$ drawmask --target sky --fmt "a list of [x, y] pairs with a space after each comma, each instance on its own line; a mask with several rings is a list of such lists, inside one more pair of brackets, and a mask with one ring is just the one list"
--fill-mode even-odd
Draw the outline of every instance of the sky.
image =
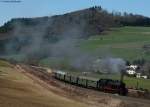
[[[27, 18], [31, 17], [35, 17], [48, 16], [57, 15], [66, 13], [77, 10], [88, 8], [96, 5], [99, 6], [103, 6], [101, 7], [111, 12], [113, 11], [126, 12], [139, 14], [144, 15], [150, 17], [150, 0], [20, 0], [23, 2], [17, 3], [0, 2], [0, 25], [2, 25], [6, 22], [13, 18], [27, 17]], [[11, 1], [13, 0], [9, 0]], [[3, 0], [0, 0], [1, 1]]]

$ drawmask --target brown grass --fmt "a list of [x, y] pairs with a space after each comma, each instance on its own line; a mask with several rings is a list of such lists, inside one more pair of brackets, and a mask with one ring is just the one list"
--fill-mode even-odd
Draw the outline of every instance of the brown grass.
[[15, 69], [8, 67], [0, 67], [0, 103], [0, 107], [89, 107], [85, 104], [83, 104], [76, 101], [71, 100], [61, 96], [59, 96], [53, 93], [37, 84], [31, 79], [21, 73], [16, 71]]

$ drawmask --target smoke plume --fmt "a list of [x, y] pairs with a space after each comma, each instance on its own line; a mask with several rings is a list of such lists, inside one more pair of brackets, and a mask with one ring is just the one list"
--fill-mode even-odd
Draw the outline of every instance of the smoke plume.
[[[53, 25], [53, 21], [51, 18], [47, 18], [49, 19], [45, 21], [40, 21], [39, 24], [31, 27], [29, 27], [20, 22], [16, 22], [13, 24], [14, 28], [13, 32], [12, 33], [12, 39], [7, 43], [6, 48], [7, 53], [12, 54], [17, 54], [22, 55], [25, 57], [21, 60], [23, 61], [27, 60], [32, 61], [33, 59], [40, 60], [43, 58], [48, 58], [58, 60], [66, 60], [68, 64], [70, 67], [84, 71], [91, 71], [108, 73], [115, 72], [119, 72], [123, 69], [125, 68], [125, 63], [122, 59], [116, 58], [112, 58], [109, 56], [102, 57], [107, 54], [107, 55], [111, 54], [100, 50], [96, 51], [95, 50], [96, 54], [94, 54], [91, 52], [83, 51], [80, 47], [80, 43], [82, 38], [83, 40], [85, 39], [80, 36], [85, 34], [84, 30], [85, 22], [81, 23], [82, 27], [76, 25], [68, 27], [64, 32], [58, 35], [53, 35], [50, 31], [52, 30], [50, 29]], [[40, 28], [39, 26], [40, 23]]]

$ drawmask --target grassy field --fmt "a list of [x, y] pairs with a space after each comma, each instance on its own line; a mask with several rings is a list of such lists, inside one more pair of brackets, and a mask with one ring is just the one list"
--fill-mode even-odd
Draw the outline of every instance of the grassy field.
[[100, 36], [99, 35], [95, 36], [92, 37], [87, 40], [83, 41], [81, 44], [81, 48], [88, 51], [93, 51], [98, 49], [98, 50], [103, 52], [100, 53], [104, 54], [107, 54], [112, 56], [124, 58], [125, 59], [131, 61], [135, 59], [138, 59], [143, 58], [148, 59], [150, 58], [150, 54], [146, 54], [143, 49], [142, 47], [145, 45], [146, 45], [150, 44], [150, 27], [122, 27], [118, 28], [112, 28], [109, 32], [105, 32], [107, 33]]
[[12, 65], [5, 61], [1, 60], [0, 61], [0, 67], [11, 67]]
[[[148, 52], [143, 49], [144, 44], [145, 45], [149, 45], [150, 43], [150, 27], [122, 27], [118, 28], [113, 28], [109, 31], [102, 35], [93, 36], [90, 38], [85, 40], [81, 40], [78, 45], [83, 51], [88, 52], [95, 54], [95, 53], [99, 55], [101, 57], [105, 56], [106, 57], [117, 57], [122, 58], [125, 60], [131, 61], [138, 59], [143, 59], [150, 60], [150, 52]], [[47, 59], [43, 59], [39, 62], [43, 65], [48, 65], [53, 66], [59, 64], [57, 65], [61, 65], [63, 64], [67, 66], [67, 61], [61, 60], [57, 60], [50, 58], [45, 58]], [[148, 50], [150, 51], [150, 49]]]

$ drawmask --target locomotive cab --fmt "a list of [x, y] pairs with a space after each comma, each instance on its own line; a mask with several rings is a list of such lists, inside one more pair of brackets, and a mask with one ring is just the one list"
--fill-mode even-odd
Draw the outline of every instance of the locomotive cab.
[[122, 82], [117, 80], [105, 79], [100, 79], [98, 82], [98, 89], [105, 92], [109, 93], [113, 93], [113, 94], [117, 93], [121, 95], [126, 95], [127, 93], [127, 91], [125, 83]]

